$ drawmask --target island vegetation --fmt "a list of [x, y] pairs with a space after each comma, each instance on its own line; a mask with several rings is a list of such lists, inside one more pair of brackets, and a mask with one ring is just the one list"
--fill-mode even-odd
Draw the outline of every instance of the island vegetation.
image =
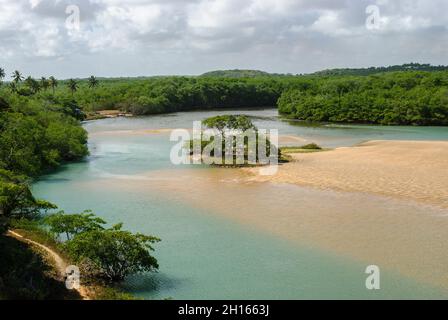
[[[214, 130], [213, 135], [206, 134], [206, 130], [201, 132], [201, 138], [196, 144], [200, 149], [202, 162], [213, 165], [229, 167], [235, 167], [265, 165], [269, 164], [269, 159], [273, 154], [277, 153], [276, 161], [282, 161], [286, 160], [282, 157], [281, 150], [276, 146], [272, 145], [268, 133], [260, 133], [258, 129], [253, 123], [250, 118], [244, 115], [223, 115], [206, 118], [202, 123], [206, 128]], [[187, 143], [186, 147], [191, 156], [195, 156], [195, 140], [191, 140]], [[215, 153], [220, 151], [220, 155]]]

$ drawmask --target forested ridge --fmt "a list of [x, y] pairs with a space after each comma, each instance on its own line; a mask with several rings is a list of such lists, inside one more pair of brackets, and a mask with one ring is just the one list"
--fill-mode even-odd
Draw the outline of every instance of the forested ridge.
[[323, 76], [347, 76], [351, 75], [356, 76], [364, 76], [371, 75], [379, 73], [394, 72], [403, 71], [428, 71], [432, 72], [437, 71], [448, 71], [448, 66], [444, 66], [442, 65], [438, 66], [434, 66], [429, 64], [409, 63], [407, 64], [390, 66], [386, 67], [380, 67], [358, 68], [343, 68], [331, 69], [320, 71], [313, 73], [314, 75]]
[[[181, 111], [223, 108], [278, 107], [280, 112], [288, 117], [308, 121], [363, 123], [391, 125], [444, 125], [448, 123], [447, 116], [448, 74], [446, 67], [415, 64], [380, 68], [373, 68], [375, 74], [370, 74], [371, 69], [346, 69], [355, 70], [356, 75], [323, 72], [319, 74], [295, 76], [290, 75], [278, 76], [247, 70], [236, 70], [214, 72], [198, 77], [185, 77], [177, 76], [165, 77], [98, 79], [92, 76], [88, 79], [71, 79], [48, 84], [42, 80], [38, 81], [28, 78], [22, 82], [11, 83], [0, 88], [1, 96], [7, 96], [14, 92], [38, 104], [43, 103], [51, 106], [55, 104], [62, 105], [79, 113], [77, 117], [103, 110], [118, 110], [136, 115], [147, 115]], [[240, 78], [249, 72], [250, 76]], [[227, 77], [235, 73], [239, 76]], [[358, 75], [356, 70], [363, 70]], [[225, 76], [218, 76], [223, 72]]]

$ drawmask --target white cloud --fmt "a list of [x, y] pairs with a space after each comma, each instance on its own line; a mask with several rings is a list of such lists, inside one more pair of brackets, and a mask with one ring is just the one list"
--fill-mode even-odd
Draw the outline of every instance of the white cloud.
[[[96, 68], [100, 71], [116, 70], [113, 66], [121, 65], [125, 70], [137, 70], [143, 74], [164, 73], [201, 73], [206, 68], [239, 67], [251, 67], [281, 72], [306, 72], [330, 66], [379, 65], [397, 63], [420, 59], [424, 62], [444, 63], [447, 53], [448, 0], [246, 0], [77, 0], [0, 0], [0, 52], [11, 69], [22, 65], [34, 73], [52, 60], [51, 67], [61, 71], [61, 61], [70, 61], [74, 64], [92, 60], [92, 65], [76, 69], [80, 74], [90, 74], [89, 68]], [[79, 4], [81, 15], [81, 28], [79, 33], [65, 29], [65, 9], [68, 4]], [[365, 8], [374, 3], [380, 8], [381, 21], [379, 30], [367, 30]], [[30, 56], [35, 58], [35, 64], [30, 64]], [[368, 47], [370, 51], [362, 53]]]

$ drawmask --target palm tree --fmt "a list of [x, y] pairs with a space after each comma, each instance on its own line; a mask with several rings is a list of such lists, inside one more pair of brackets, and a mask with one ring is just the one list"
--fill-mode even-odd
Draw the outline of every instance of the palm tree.
[[50, 84], [48, 80], [44, 77], [41, 77], [40, 82], [40, 87], [45, 91], [49, 88]]
[[52, 75], [49, 79], [49, 84], [51, 87], [53, 91], [53, 96], [55, 92], [55, 88], [58, 86], [58, 82]]
[[41, 88], [39, 82], [30, 76], [26, 78], [25, 83], [34, 94], [38, 93], [39, 92]]
[[89, 84], [89, 88], [93, 89], [99, 85], [99, 81], [97, 80], [95, 76], [92, 75], [88, 80]]
[[12, 93], [16, 93], [17, 91], [17, 86], [15, 82], [10, 82], [9, 87]]
[[74, 94], [77, 91], [78, 87], [78, 83], [73, 79], [69, 79], [68, 83], [67, 85], [72, 94], [72, 98]]
[[34, 94], [38, 93], [42, 88], [40, 84], [37, 80], [33, 79], [32, 78], [31, 88]]
[[15, 70], [17, 71], [14, 71], [13, 76], [12, 74], [13, 82], [15, 82], [17, 84], [22, 81], [24, 80], [22, 79], [24, 79], [22, 75], [19, 71]]

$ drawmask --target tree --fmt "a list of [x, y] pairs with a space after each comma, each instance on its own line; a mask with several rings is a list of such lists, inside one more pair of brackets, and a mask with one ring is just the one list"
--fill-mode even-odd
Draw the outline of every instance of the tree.
[[18, 83], [22, 82], [24, 78], [23, 77], [21, 73], [19, 71], [15, 70], [13, 73], [12, 78], [13, 78], [13, 82], [17, 85]]
[[78, 84], [76, 80], [72, 79], [69, 80], [67, 85], [70, 91], [71, 91], [72, 96], [72, 98], [75, 92], [76, 92], [78, 88]]
[[88, 80], [89, 84], [89, 88], [93, 89], [95, 88], [99, 85], [99, 81], [97, 80], [95, 76], [92, 75]]
[[58, 85], [58, 81], [54, 78], [56, 77], [51, 76], [49, 79], [49, 84], [51, 87], [53, 92], [53, 96], [55, 92], [55, 89]]
[[31, 193], [29, 181], [25, 176], [15, 174], [9, 171], [0, 168], [0, 216], [7, 218], [36, 218], [42, 210], [56, 209], [56, 206], [46, 201], [35, 199]]
[[2, 83], [2, 82], [6, 75], [4, 69], [2, 68], [0, 68], [0, 87]]
[[26, 78], [25, 83], [31, 91], [35, 94], [39, 92], [41, 88], [39, 82], [30, 76]]
[[121, 224], [106, 230], [94, 230], [81, 233], [76, 236], [65, 244], [67, 251], [77, 263], [87, 262], [95, 267], [96, 271], [109, 282], [116, 282], [124, 280], [126, 276], [140, 272], [155, 271], [158, 269], [158, 262], [150, 253], [153, 249], [152, 244], [159, 242], [158, 238], [137, 233], [133, 234], [130, 232], [121, 230], [122, 226]]
[[12, 93], [17, 93], [18, 87], [17, 89], [17, 84], [15, 82], [11, 82], [10, 84], [9, 82], [9, 89], [10, 89]]
[[67, 240], [71, 240], [75, 236], [81, 233], [90, 231], [99, 230], [103, 230], [102, 224], [103, 225], [107, 223], [101, 218], [95, 216], [91, 211], [85, 211], [80, 214], [72, 214], [68, 215], [63, 212], [61, 212], [47, 216], [44, 219], [45, 224], [49, 226], [51, 232], [58, 236], [64, 234]]
[[[10, 110], [10, 106], [9, 104], [4, 98], [0, 97], [0, 112], [2, 112]], [[1, 124], [0, 127], [1, 129]]]
[[49, 88], [50, 84], [48, 80], [44, 77], [41, 77], [40, 82], [40, 87], [45, 91]]
[[225, 115], [223, 116], [217, 116], [209, 118], [203, 121], [203, 124], [209, 128], [214, 128], [218, 130], [223, 135], [226, 130], [237, 130], [246, 131], [251, 129], [256, 130], [256, 128], [248, 117], [244, 115]]

